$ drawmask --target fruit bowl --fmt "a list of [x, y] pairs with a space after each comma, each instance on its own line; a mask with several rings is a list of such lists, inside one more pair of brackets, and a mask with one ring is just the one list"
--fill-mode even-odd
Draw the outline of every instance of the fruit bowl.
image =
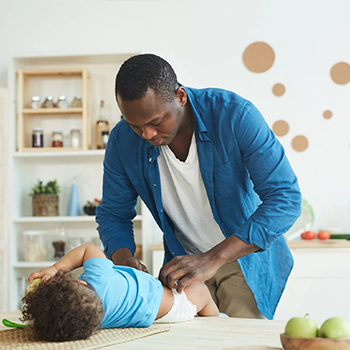
[[287, 336], [285, 334], [281, 334], [280, 339], [284, 350], [350, 350], [350, 338], [331, 339], [323, 338], [303, 338]]

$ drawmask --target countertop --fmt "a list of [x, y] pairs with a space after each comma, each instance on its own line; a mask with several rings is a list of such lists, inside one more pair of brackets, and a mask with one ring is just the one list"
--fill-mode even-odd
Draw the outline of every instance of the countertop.
[[[281, 349], [280, 339], [279, 336], [283, 332], [285, 325], [285, 321], [276, 321], [249, 319], [209, 317], [197, 317], [192, 321], [170, 325], [171, 329], [169, 332], [154, 335], [134, 341], [108, 347], [104, 347], [103, 350], [121, 349], [165, 350], [180, 349], [185, 350], [204, 349], [251, 350], [274, 350]], [[11, 311], [13, 312], [0, 313], [0, 319], [6, 318], [17, 323], [20, 315], [19, 311]], [[151, 327], [164, 327], [164, 325], [154, 325]], [[1, 323], [0, 330], [6, 329]]]
[[[332, 240], [332, 239], [322, 241], [322, 240], [315, 239], [310, 241], [305, 240], [301, 240], [287, 241], [287, 243], [290, 249], [296, 249], [303, 248], [301, 249], [320, 248], [350, 248], [350, 242], [349, 240], [337, 239]], [[148, 247], [152, 251], [160, 250], [163, 250], [163, 243], [158, 243], [154, 244], [152, 244]]]

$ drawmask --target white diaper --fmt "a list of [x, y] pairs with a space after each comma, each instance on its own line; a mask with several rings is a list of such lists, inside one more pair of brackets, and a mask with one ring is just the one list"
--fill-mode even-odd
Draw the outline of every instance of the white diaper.
[[174, 298], [174, 302], [172, 307], [169, 312], [162, 317], [155, 321], [155, 323], [171, 323], [182, 322], [192, 320], [197, 313], [197, 307], [191, 302], [187, 298], [185, 291], [180, 294], [175, 290], [177, 289], [172, 289], [173, 294]]

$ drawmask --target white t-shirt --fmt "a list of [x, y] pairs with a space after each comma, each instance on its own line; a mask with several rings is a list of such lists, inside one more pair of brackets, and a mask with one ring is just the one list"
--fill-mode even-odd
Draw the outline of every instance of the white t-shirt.
[[200, 170], [196, 144], [195, 135], [193, 134], [187, 159], [183, 162], [176, 158], [174, 154], [168, 146], [160, 146], [160, 155], [158, 158], [158, 162], [160, 174], [162, 197], [163, 207], [167, 214], [175, 225], [175, 235], [182, 245], [188, 254], [197, 254], [206, 252], [224, 240], [225, 238], [219, 226], [214, 219], [202, 178]]

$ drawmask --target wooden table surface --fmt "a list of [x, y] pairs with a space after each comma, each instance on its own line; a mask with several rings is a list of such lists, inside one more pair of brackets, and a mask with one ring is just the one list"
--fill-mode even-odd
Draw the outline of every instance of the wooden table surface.
[[[282, 348], [279, 337], [283, 332], [285, 325], [285, 321], [275, 321], [248, 319], [209, 317], [197, 317], [192, 321], [170, 325], [171, 329], [169, 332], [154, 335], [134, 341], [102, 348], [104, 350], [121, 349], [150, 350], [182, 349], [180, 350], [209, 349], [213, 350], [217, 349], [264, 350], [276, 350]], [[0, 313], [0, 319], [6, 318], [17, 323], [20, 316], [19, 311], [11, 311], [13, 312]], [[157, 324], [151, 327], [164, 327], [164, 325]], [[8, 329], [1, 324], [0, 330]]]

